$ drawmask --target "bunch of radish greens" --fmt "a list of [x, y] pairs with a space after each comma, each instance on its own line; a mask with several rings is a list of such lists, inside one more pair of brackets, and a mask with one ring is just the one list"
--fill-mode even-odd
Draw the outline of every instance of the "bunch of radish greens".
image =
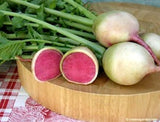
[[[74, 1], [68, 0], [69, 2], [61, 0], [33, 0], [28, 2], [21, 0], [9, 0], [7, 1], [5, 0], [0, 3], [1, 4], [0, 9], [1, 9], [0, 14], [1, 20], [0, 18], [1, 33], [1, 37], [6, 38], [9, 40], [16, 40], [13, 43], [10, 41], [10, 46], [18, 44], [20, 48], [16, 48], [3, 57], [2, 53], [3, 61], [11, 59], [9, 58], [14, 58], [17, 54], [20, 55], [25, 52], [20, 50], [25, 47], [25, 51], [31, 49], [31, 51], [35, 51], [33, 50], [48, 45], [55, 45], [58, 49], [58, 47], [62, 48], [61, 50], [67, 51], [68, 49], [78, 45], [87, 45], [91, 47], [91, 48], [95, 48], [96, 52], [102, 53], [104, 51], [101, 47], [94, 43], [87, 40], [96, 40], [92, 33], [92, 28], [91, 28], [93, 21], [89, 18], [84, 16], [91, 16], [87, 14], [94, 16], [91, 12], [87, 13], [88, 11], [79, 10], [82, 4], [81, 1]], [[22, 58], [27, 58], [24, 54]], [[5, 45], [4, 48], [5, 49]]]
[[25, 60], [26, 61], [32, 59], [37, 51], [44, 48], [53, 47], [59, 50], [64, 53], [75, 47], [80, 46], [85, 46], [92, 50], [96, 55], [100, 62], [105, 49], [104, 47], [97, 43], [95, 37], [92, 32], [92, 28], [93, 20], [96, 16], [93, 12], [91, 12], [85, 8], [83, 3], [79, 0], [30, 0], [26, 1], [22, 0], [4, 0], [0, 2], [0, 28], [1, 32], [0, 41], [0, 55], [1, 63], [8, 60], [17, 59]]
[[[146, 75], [153, 72], [160, 71], [159, 64], [160, 66], [160, 61], [152, 50], [150, 46], [144, 42], [138, 34], [139, 26], [137, 19], [132, 15], [123, 11], [111, 11], [97, 16], [97, 15], [85, 7], [81, 0], [0, 0], [0, 57], [1, 63], [12, 59], [31, 60], [32, 58], [32, 72], [36, 79], [41, 82], [56, 78], [62, 74], [67, 81], [79, 84], [89, 84], [95, 81], [98, 74], [99, 66], [103, 66], [104, 71], [109, 78], [115, 82], [124, 85], [131, 85], [138, 82]], [[105, 47], [109, 47], [107, 51]], [[134, 66], [134, 62], [138, 67]], [[128, 41], [134, 41], [132, 42], [126, 42]]]

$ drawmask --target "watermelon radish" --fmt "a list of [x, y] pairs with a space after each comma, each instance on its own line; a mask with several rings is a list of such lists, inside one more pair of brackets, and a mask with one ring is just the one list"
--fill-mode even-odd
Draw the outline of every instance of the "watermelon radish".
[[60, 64], [60, 69], [62, 73], [62, 74], [66, 80], [73, 83], [87, 85], [87, 84], [91, 84], [96, 78], [98, 74], [99, 67], [97, 58], [96, 57], [91, 50], [86, 47], [79, 46], [72, 49], [67, 52], [66, 53], [63, 57]]
[[115, 10], [106, 13], [100, 14], [95, 20], [93, 26], [93, 31], [97, 39], [103, 46], [108, 47], [112, 45], [120, 42], [133, 41], [141, 45], [147, 49], [149, 53], [150, 53], [157, 64], [160, 65], [160, 62], [153, 52], [151, 48], [140, 38], [138, 34], [139, 28], [139, 24], [137, 20], [134, 16], [127, 12]]
[[54, 79], [61, 75], [60, 68], [60, 62], [62, 58], [63, 55], [62, 52], [57, 49], [56, 49], [52, 47], [47, 47], [45, 48], [44, 48], [38, 51], [34, 56], [32, 60], [32, 63], [31, 68], [32, 66], [32, 72], [34, 76], [37, 81], [44, 82], [49, 80]]
[[132, 85], [137, 83], [145, 76], [151, 73], [160, 71], [160, 66], [155, 65], [152, 57], [146, 49], [140, 45], [132, 42], [122, 42], [113, 45], [106, 50], [104, 54], [103, 59], [102, 61], [104, 70], [107, 76], [113, 81], [119, 84], [124, 85]]
[[142, 39], [150, 46], [154, 53], [160, 61], [160, 35], [159, 35], [155, 33], [146, 33], [142, 35]]

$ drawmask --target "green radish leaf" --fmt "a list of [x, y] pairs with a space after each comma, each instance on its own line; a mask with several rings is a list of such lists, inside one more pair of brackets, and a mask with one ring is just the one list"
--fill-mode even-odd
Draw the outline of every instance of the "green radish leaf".
[[35, 39], [43, 39], [41, 35], [30, 26], [28, 26], [28, 34], [30, 38]]
[[41, 8], [37, 9], [37, 18], [41, 20], [44, 20], [45, 16], [44, 11], [44, 4], [40, 5], [40, 7]]
[[2, 4], [7, 0], [1, 0], [0, 3], [1, 4]]
[[0, 36], [0, 45], [3, 44], [5, 44], [9, 42], [9, 40], [6, 40], [8, 39], [3, 36]]
[[65, 24], [65, 20], [61, 18], [59, 18], [59, 22], [63, 28], [64, 27], [67, 28], [67, 25]]
[[12, 22], [13, 27], [16, 28], [22, 28], [24, 25], [24, 19], [23, 19], [19, 17], [13, 17]]
[[4, 3], [0, 5], [0, 8], [1, 10], [12, 11], [8, 8], [9, 6], [7, 2], [4, 2]]
[[2, 27], [5, 20], [5, 15], [4, 14], [0, 12], [0, 29]]
[[6, 37], [7, 36], [5, 32], [4, 31], [0, 31], [0, 39], [2, 37]]
[[[40, 33], [44, 33], [43, 30], [43, 26], [41, 25], [39, 25], [37, 29], [38, 32]], [[41, 36], [41, 38], [42, 38], [42, 37]]]
[[65, 8], [63, 12], [72, 13], [70, 14], [75, 13], [75, 9], [74, 11], [75, 8], [72, 6], [67, 5], [69, 4], [65, 4]]
[[65, 2], [61, 0], [57, 0], [57, 6], [56, 4], [57, 8], [62, 9], [64, 8], [65, 4]]
[[27, 38], [26, 33], [28, 32], [27, 28], [26, 30], [22, 30], [16, 31], [14, 32], [17, 38], [17, 36], [19, 36], [23, 39], [26, 39]]
[[32, 0], [32, 3], [37, 4], [39, 5], [44, 3], [46, 1], [44, 0]]
[[45, 6], [48, 8], [53, 9], [57, 8], [56, 7], [57, 0], [46, 0], [45, 2]]
[[[24, 0], [26, 1], [34, 4], [37, 5], [43, 4], [45, 0]], [[25, 13], [35, 13], [37, 11], [35, 9], [28, 7], [27, 7], [25, 11]]]
[[0, 38], [0, 58], [2, 61], [6, 61], [11, 59], [14, 58], [16, 57], [14, 56], [21, 55], [22, 54], [22, 50], [25, 45], [25, 42], [21, 41], [10, 41], [6, 39], [2, 38]]
[[81, 5], [83, 5], [83, 4], [82, 0], [76, 0], [74, 1]]
[[38, 48], [39, 49], [40, 49], [44, 48], [45, 44], [46, 43], [39, 43]]

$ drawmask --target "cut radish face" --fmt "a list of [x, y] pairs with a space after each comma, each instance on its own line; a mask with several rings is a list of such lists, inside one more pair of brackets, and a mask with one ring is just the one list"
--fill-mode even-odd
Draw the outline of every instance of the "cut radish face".
[[32, 71], [34, 76], [37, 81], [44, 82], [49, 80], [54, 79], [61, 75], [60, 68], [60, 62], [62, 58], [63, 54], [58, 50], [54, 48], [50, 47], [46, 47], [48, 48], [44, 48], [38, 51], [35, 55], [32, 61]]
[[98, 74], [98, 61], [94, 54], [93, 54], [91, 50], [90, 50], [86, 47], [76, 47], [66, 53], [63, 57], [61, 61], [60, 67], [62, 74], [67, 81], [79, 84], [89, 84], [93, 82], [96, 78]]

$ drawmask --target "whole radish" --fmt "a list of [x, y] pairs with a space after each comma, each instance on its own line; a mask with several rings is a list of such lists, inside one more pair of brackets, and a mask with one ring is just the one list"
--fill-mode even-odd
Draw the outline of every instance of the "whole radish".
[[154, 64], [154, 61], [152, 57], [145, 48], [138, 44], [131, 42], [123, 42], [121, 43], [115, 44], [107, 49], [104, 54], [103, 59], [102, 61], [104, 70], [108, 77], [113, 81], [119, 84], [124, 85], [132, 85], [138, 83], [146, 75], [151, 73], [160, 71], [160, 67]]
[[137, 20], [134, 16], [129, 13], [122, 11], [121, 11], [116, 10], [101, 14], [95, 19], [93, 26], [93, 31], [97, 39], [103, 46], [108, 47], [112, 45], [120, 42], [133, 41], [140, 44], [141, 45], [147, 49], [154, 59], [157, 64], [160, 65], [160, 62], [155, 55], [149, 46], [140, 38], [138, 34], [139, 28], [139, 24]]
[[160, 35], [153, 33], [146, 33], [142, 35], [142, 39], [150, 46], [154, 53], [160, 61]]

